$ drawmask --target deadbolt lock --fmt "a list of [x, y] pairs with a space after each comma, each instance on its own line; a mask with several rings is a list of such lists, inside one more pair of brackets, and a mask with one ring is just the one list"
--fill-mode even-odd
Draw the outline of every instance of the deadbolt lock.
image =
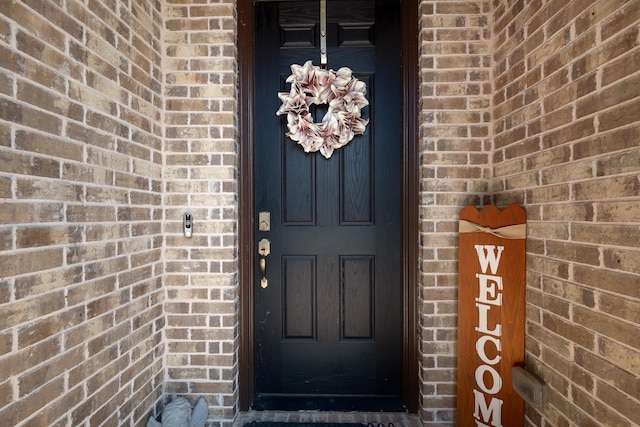
[[262, 211], [264, 212], [259, 212], [259, 223], [258, 223], [260, 232], [261, 231], [270, 231], [270, 212], [266, 211]]

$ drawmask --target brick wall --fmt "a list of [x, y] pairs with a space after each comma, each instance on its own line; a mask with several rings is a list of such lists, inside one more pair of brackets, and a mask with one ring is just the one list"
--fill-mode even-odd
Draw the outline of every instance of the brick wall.
[[455, 419], [456, 293], [456, 221], [459, 208], [467, 204], [480, 205], [493, 202], [501, 206], [516, 202], [526, 207], [529, 218], [527, 292], [527, 367], [549, 384], [550, 403], [541, 408], [527, 408], [527, 422], [531, 425], [638, 425], [639, 332], [640, 295], [637, 284], [640, 280], [640, 179], [640, 100], [639, 45], [640, 10], [637, 1], [528, 1], [463, 2], [427, 0], [420, 3], [421, 139], [421, 324], [422, 415], [425, 425], [452, 425]]
[[[231, 0], [26, 0], [0, 2], [0, 417], [27, 425], [143, 425], [152, 409], [171, 393], [207, 399], [213, 425], [230, 425], [236, 410], [238, 391], [237, 170], [235, 2]], [[528, 248], [527, 366], [549, 385], [549, 404], [527, 409], [528, 425], [637, 425], [640, 304], [640, 195], [639, 8], [636, 1], [484, 0], [474, 1], [420, 1], [420, 282], [419, 297], [421, 416], [425, 425], [455, 425], [457, 274], [457, 216], [463, 205], [520, 203], [529, 215]], [[182, 237], [182, 215], [188, 210], [194, 215], [194, 236]]]
[[[235, 414], [238, 395], [237, 384], [238, 318], [237, 199], [236, 63], [234, 1], [196, 2], [189, 0], [173, 0], [166, 5], [164, 37], [166, 60], [164, 171], [165, 245], [167, 304], [166, 309], [167, 367], [166, 392], [182, 394], [194, 401], [201, 396], [208, 402], [210, 418], [218, 425], [229, 424]], [[182, 217], [187, 210], [194, 216], [193, 238], [184, 238], [182, 231]]]
[[2, 0], [0, 6], [0, 419], [7, 425], [120, 425], [146, 422], [150, 409], [161, 396], [163, 382], [162, 359], [164, 351], [161, 332], [163, 325], [161, 176], [162, 104], [159, 39], [161, 18], [157, 1]]
[[526, 207], [529, 220], [527, 250], [527, 316], [526, 367], [540, 376], [549, 386], [549, 403], [541, 408], [527, 408], [527, 425], [550, 426], [640, 425], [640, 236], [640, 39], [640, 4], [636, 1], [495, 1], [495, 24], [494, 85], [494, 184], [497, 204], [520, 203]]
[[419, 6], [420, 44], [420, 158], [420, 276], [419, 303], [421, 399], [421, 414], [425, 425], [455, 425], [456, 390], [457, 292], [457, 225], [459, 210], [466, 205], [479, 205], [490, 203], [491, 109], [491, 63], [490, 2], [422, 1]]

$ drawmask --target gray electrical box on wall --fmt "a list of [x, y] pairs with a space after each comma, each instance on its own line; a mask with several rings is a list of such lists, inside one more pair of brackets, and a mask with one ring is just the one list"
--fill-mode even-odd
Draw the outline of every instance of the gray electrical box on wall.
[[545, 403], [547, 393], [546, 386], [542, 380], [522, 367], [516, 366], [512, 368], [512, 384], [516, 392], [529, 404], [533, 406], [539, 406]]

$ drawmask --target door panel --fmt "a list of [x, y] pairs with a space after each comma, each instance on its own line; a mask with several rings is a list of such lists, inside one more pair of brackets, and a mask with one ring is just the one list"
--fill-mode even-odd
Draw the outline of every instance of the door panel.
[[282, 259], [283, 279], [282, 283], [283, 293], [283, 336], [284, 340], [305, 339], [316, 339], [316, 279], [315, 256], [293, 255], [288, 256], [284, 255]]
[[271, 254], [266, 258], [268, 287], [262, 290], [258, 271], [255, 280], [255, 307], [256, 387], [258, 398], [273, 396], [298, 397], [363, 397], [372, 402], [379, 397], [398, 397], [401, 391], [402, 344], [401, 187], [402, 130], [401, 126], [400, 81], [399, 1], [328, 1], [328, 68], [351, 67], [356, 77], [366, 83], [369, 106], [364, 109], [362, 117], [371, 118], [366, 131], [326, 159], [318, 153], [308, 153], [286, 136], [286, 119], [275, 115], [280, 103], [276, 93], [290, 89], [286, 81], [292, 64], [302, 64], [310, 59], [319, 62], [319, 1], [256, 2], [256, 79], [255, 216], [261, 211], [271, 212], [271, 231], [255, 231], [256, 239], [268, 238], [271, 242]]

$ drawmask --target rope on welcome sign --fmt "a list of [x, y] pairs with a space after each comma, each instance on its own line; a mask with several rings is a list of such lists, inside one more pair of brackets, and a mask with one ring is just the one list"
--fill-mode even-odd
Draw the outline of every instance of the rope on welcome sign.
[[526, 224], [519, 224], [501, 227], [493, 229], [489, 227], [482, 226], [478, 224], [465, 220], [459, 220], [459, 233], [463, 233], [482, 232], [494, 235], [494, 236], [505, 239], [526, 239]]

